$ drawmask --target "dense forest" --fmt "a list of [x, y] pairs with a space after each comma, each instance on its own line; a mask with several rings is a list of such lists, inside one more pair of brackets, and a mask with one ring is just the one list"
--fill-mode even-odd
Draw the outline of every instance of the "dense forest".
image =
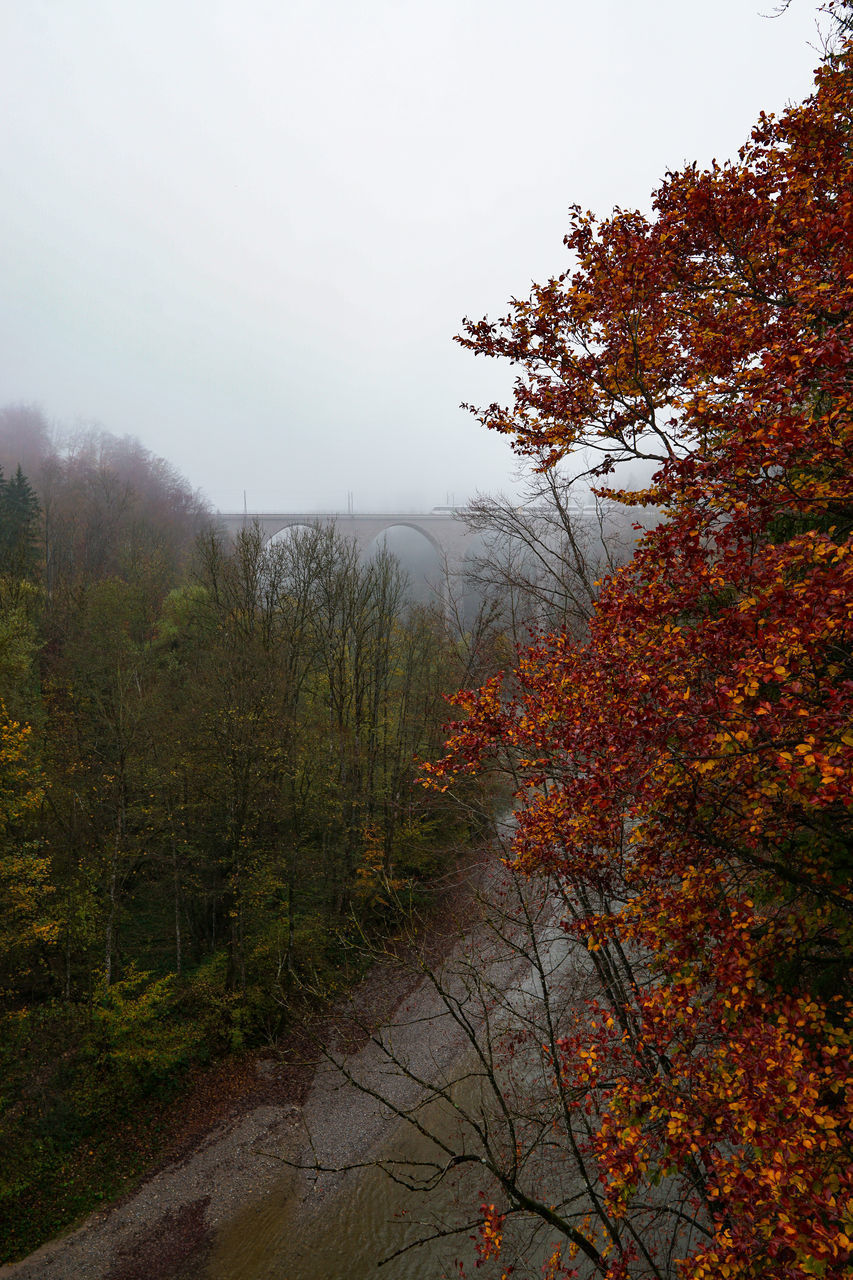
[[399, 564], [382, 550], [367, 562], [328, 524], [267, 547], [251, 526], [229, 544], [186, 483], [134, 441], [92, 431], [58, 449], [40, 412], [16, 405], [0, 413], [0, 707], [2, 823], [0, 827], [0, 1068], [3, 1084], [0, 1132], [7, 1157], [0, 1172], [0, 1212], [8, 1254], [26, 1248], [119, 1184], [127, 1169], [109, 1136], [149, 1098], [167, 1098], [180, 1088], [184, 1068], [275, 1036], [311, 992], [332, 994], [347, 978], [347, 935], [394, 930], [395, 914], [423, 904], [431, 881], [482, 828], [482, 807], [462, 807], [417, 785], [417, 760], [438, 751], [447, 709], [443, 695], [493, 669], [501, 647], [500, 628], [455, 632], [447, 610], [411, 606]]

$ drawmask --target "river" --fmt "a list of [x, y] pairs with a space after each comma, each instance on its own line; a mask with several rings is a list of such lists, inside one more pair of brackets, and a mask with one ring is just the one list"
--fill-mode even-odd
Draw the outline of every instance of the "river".
[[[453, 1262], [460, 1257], [473, 1264], [476, 1211], [484, 1193], [489, 1201], [499, 1199], [485, 1168], [469, 1165], [428, 1193], [413, 1192], [394, 1183], [373, 1161], [445, 1161], [434, 1144], [394, 1113], [416, 1108], [428, 1093], [409, 1077], [449, 1086], [450, 1102], [434, 1099], [415, 1112], [424, 1127], [454, 1149], [477, 1150], [471, 1128], [460, 1116], [479, 1116], [484, 1098], [483, 1076], [470, 1037], [454, 1018], [437, 988], [425, 979], [398, 1013], [395, 1022], [345, 1063], [345, 1071], [391, 1102], [391, 1109], [347, 1080], [330, 1062], [319, 1069], [301, 1118], [301, 1136], [294, 1136], [289, 1156], [299, 1163], [338, 1166], [364, 1160], [367, 1167], [340, 1173], [311, 1174], [287, 1168], [264, 1200], [245, 1209], [219, 1233], [202, 1274], [204, 1280], [429, 1280], [459, 1274]], [[526, 954], [520, 955], [480, 924], [446, 965], [441, 984], [452, 1008], [463, 1011], [481, 1043], [496, 1044], [513, 1015], [539, 1001], [539, 982]], [[540, 902], [538, 933], [541, 953], [555, 991], [570, 963], [564, 935], [553, 924], [553, 911]], [[550, 1239], [532, 1240], [528, 1226], [528, 1236], [515, 1242], [534, 1269], [545, 1258]], [[459, 1234], [418, 1247], [380, 1264], [415, 1238], [462, 1223]], [[538, 1052], [522, 1071], [526, 1085], [537, 1071]], [[507, 1091], [518, 1086], [518, 1063], [514, 1075], [501, 1078]]]

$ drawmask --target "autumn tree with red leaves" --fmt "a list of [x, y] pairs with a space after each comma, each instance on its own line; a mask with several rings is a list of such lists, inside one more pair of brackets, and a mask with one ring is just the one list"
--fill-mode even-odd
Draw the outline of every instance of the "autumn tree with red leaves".
[[[518, 782], [513, 865], [531, 878], [552, 877], [566, 937], [583, 946], [601, 979], [599, 993], [540, 1050], [553, 1097], [590, 1121], [583, 1157], [598, 1170], [594, 1194], [555, 1216], [551, 1275], [734, 1277], [848, 1277], [853, 1267], [853, 1041], [849, 992], [853, 747], [853, 54], [848, 42], [823, 59], [811, 98], [777, 118], [763, 114], [736, 163], [671, 172], [655, 193], [652, 216], [620, 211], [602, 222], [575, 209], [566, 243], [573, 264], [494, 322], [467, 322], [460, 342], [475, 353], [510, 360], [519, 370], [511, 406], [491, 405], [477, 415], [544, 470], [583, 449], [600, 490], [621, 461], [651, 458], [657, 471], [646, 489], [614, 492], [627, 505], [661, 507], [665, 518], [641, 539], [631, 563], [603, 582], [586, 639], [546, 634], [521, 653], [513, 672], [462, 695], [446, 758], [427, 769], [434, 786], [498, 762]], [[506, 1182], [488, 1208], [488, 1256], [499, 1256], [502, 1215], [526, 1210]], [[664, 1200], [680, 1218], [663, 1249], [657, 1227], [643, 1232], [641, 1207]]]

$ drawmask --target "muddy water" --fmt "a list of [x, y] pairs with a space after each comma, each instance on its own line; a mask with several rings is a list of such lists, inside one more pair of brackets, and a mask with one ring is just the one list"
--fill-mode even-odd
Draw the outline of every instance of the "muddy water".
[[[436, 1225], [471, 1223], [482, 1195], [498, 1199], [479, 1165], [470, 1165], [429, 1193], [416, 1193], [394, 1183], [371, 1162], [365, 1169], [316, 1177], [284, 1168], [279, 1182], [265, 1200], [249, 1208], [220, 1233], [203, 1274], [204, 1280], [429, 1280], [457, 1274], [454, 1259], [473, 1261], [472, 1224], [452, 1238], [435, 1241], [391, 1258], [413, 1240], [433, 1234]], [[411, 1127], [382, 1110], [374, 1099], [321, 1069], [301, 1118], [306, 1128], [295, 1127], [290, 1146], [290, 1158], [327, 1164], [380, 1160], [429, 1161], [436, 1158], [436, 1147]], [[470, 1045], [458, 1037], [441, 1007], [431, 1007], [429, 994], [421, 993], [389, 1032], [399, 1059], [412, 1064], [421, 1079], [456, 1080], [453, 1097], [460, 1110], [476, 1116], [482, 1099]], [[505, 1012], [534, 998], [538, 983], [527, 962], [506, 954], [486, 962], [488, 975], [505, 994]], [[368, 1047], [360, 1054], [357, 1074], [404, 1110], [418, 1101], [396, 1075], [387, 1073], [388, 1061]], [[445, 1102], [433, 1101], [419, 1115], [428, 1131], [439, 1134], [452, 1150], [461, 1150], [457, 1112]], [[558, 981], [567, 959], [565, 935], [551, 926], [546, 912], [537, 931], [551, 981]], [[549, 1241], [532, 1242], [529, 1236], [518, 1244], [534, 1273]], [[475, 1150], [469, 1135], [463, 1149]], [[452, 967], [446, 980], [453, 988]]]
[[[468, 1275], [475, 1273], [474, 1218], [485, 1193], [488, 1200], [499, 1198], [480, 1166], [469, 1165], [427, 1194], [401, 1188], [376, 1166], [332, 1178], [330, 1186], [319, 1179], [315, 1187], [303, 1172], [289, 1172], [263, 1202], [246, 1210], [220, 1234], [202, 1280], [439, 1280], [458, 1276], [456, 1260], [465, 1260]], [[523, 1261], [524, 1274], [537, 1275], [556, 1244], [546, 1230], [526, 1222], [506, 1229], [503, 1260]], [[443, 1160], [435, 1145], [401, 1121], [390, 1136], [370, 1154], [370, 1159], [405, 1162]], [[449, 1105], [432, 1102], [420, 1114], [425, 1127], [452, 1145], [460, 1143], [461, 1129]], [[482, 1098], [480, 1086], [470, 1077], [453, 1091], [456, 1104], [475, 1113]], [[459, 1232], [400, 1252], [405, 1246], [450, 1226], [462, 1226]], [[474, 1067], [473, 1059], [465, 1059], [464, 1068]]]
[[[383, 1170], [373, 1165], [341, 1175], [313, 1175], [294, 1170], [286, 1171], [265, 1201], [248, 1208], [219, 1235], [202, 1280], [432, 1280], [459, 1275], [454, 1260], [466, 1260], [468, 1273], [473, 1274], [475, 1228], [472, 1221], [484, 1196], [489, 1200], [501, 1200], [484, 1169], [469, 1164], [428, 1193], [411, 1191], [392, 1181]], [[431, 1142], [404, 1122], [397, 1121], [383, 1139], [360, 1157], [366, 1161], [443, 1162], [445, 1158]], [[475, 1150], [470, 1134], [463, 1142], [458, 1118], [447, 1103], [433, 1101], [418, 1114], [426, 1129], [440, 1136], [452, 1150]], [[475, 1115], [483, 1098], [479, 1081], [466, 1073], [474, 1067], [473, 1055], [456, 1062], [454, 1099], [461, 1109]], [[547, 1238], [534, 1241], [527, 1226], [525, 1239], [515, 1238], [523, 1258], [534, 1275], [546, 1256]], [[430, 1242], [392, 1257], [406, 1245], [451, 1225], [465, 1227], [459, 1234]], [[294, 1140], [293, 1156], [301, 1143]], [[356, 1108], [363, 1099], [353, 1098]]]
[[[367, 1280], [368, 1276], [389, 1280], [433, 1280], [452, 1271], [453, 1258], [472, 1252], [467, 1231], [451, 1241], [437, 1242], [408, 1251], [380, 1267], [380, 1263], [408, 1243], [433, 1230], [426, 1222], [458, 1220], [460, 1196], [475, 1206], [477, 1187], [469, 1175], [467, 1189], [451, 1183], [427, 1197], [396, 1185], [379, 1169], [375, 1167], [346, 1174], [332, 1194], [327, 1194], [320, 1177], [316, 1190], [306, 1192], [305, 1175], [294, 1172], [286, 1175], [265, 1202], [247, 1210], [220, 1235], [204, 1275], [206, 1280]], [[429, 1160], [436, 1149], [405, 1125], [374, 1155], [381, 1158]]]

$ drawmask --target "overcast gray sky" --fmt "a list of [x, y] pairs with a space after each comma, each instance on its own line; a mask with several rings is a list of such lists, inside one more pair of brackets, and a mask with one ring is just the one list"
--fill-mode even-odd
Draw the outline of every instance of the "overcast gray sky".
[[464, 315], [501, 314], [506, 300], [563, 268], [566, 209], [574, 201], [603, 214], [614, 205], [648, 207], [648, 193], [667, 168], [734, 156], [761, 108], [777, 111], [808, 94], [817, 57], [816, 2], [798, 0], [776, 21], [762, 17], [757, 0], [124, 0], [1, 0], [0, 155], [0, 402], [37, 402], [56, 423], [97, 422], [116, 434], [131, 433], [172, 462], [223, 511], [241, 509], [245, 488], [250, 510], [343, 510], [351, 489], [357, 510], [420, 509], [510, 485], [511, 452], [457, 406], [504, 396], [509, 374], [458, 349], [451, 341]]

